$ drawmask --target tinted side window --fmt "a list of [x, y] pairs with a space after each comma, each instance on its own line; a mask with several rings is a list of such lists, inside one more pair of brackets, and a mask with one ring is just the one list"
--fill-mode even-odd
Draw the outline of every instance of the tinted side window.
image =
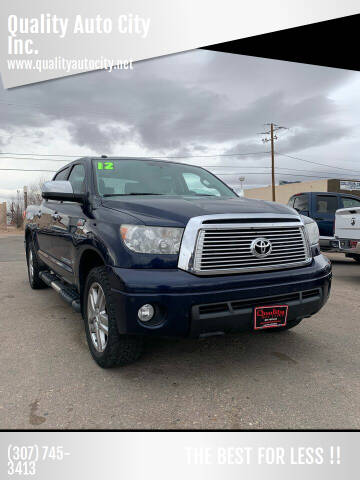
[[342, 197], [342, 203], [344, 208], [359, 207], [360, 207], [360, 199], [358, 200], [353, 198], [347, 197]]
[[334, 213], [339, 208], [338, 205], [338, 198], [335, 196], [333, 196], [317, 195], [316, 202], [316, 209], [318, 213], [323, 213], [327, 214]]
[[69, 180], [72, 185], [74, 194], [75, 193], [84, 193], [85, 191], [85, 169], [83, 165], [82, 164], [78, 164], [73, 167], [70, 175], [68, 180]]
[[54, 179], [55, 181], [66, 180], [67, 180], [68, 175], [70, 170], [70, 167], [67, 168], [61, 171], [57, 174], [56, 175]]
[[295, 196], [294, 207], [294, 208], [300, 211], [307, 211], [309, 210], [309, 206], [308, 197], [305, 195], [300, 195], [296, 197]]

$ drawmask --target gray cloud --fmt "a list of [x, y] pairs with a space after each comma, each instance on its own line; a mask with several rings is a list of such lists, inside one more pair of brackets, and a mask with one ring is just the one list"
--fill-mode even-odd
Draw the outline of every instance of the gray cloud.
[[[214, 152], [238, 153], [249, 152], [261, 152], [269, 149], [269, 144], [262, 145], [260, 132], [265, 130], [264, 124], [272, 121], [290, 128], [279, 132], [276, 149], [283, 153], [303, 152], [308, 149], [326, 151], [326, 162], [336, 162], [335, 152], [341, 152], [343, 143], [354, 135], [355, 121], [359, 121], [356, 106], [344, 107], [343, 103], [334, 100], [334, 94], [360, 77], [358, 73], [341, 70], [205, 51], [195, 51], [136, 63], [133, 71], [94, 72], [0, 92], [0, 146], [3, 152], [7, 144], [16, 140], [25, 152], [20, 140], [28, 138], [45, 153], [57, 154], [46, 136], [46, 129], [51, 127], [74, 153], [80, 148], [91, 152], [126, 155], [129, 144], [137, 146], [145, 155], [205, 155]], [[231, 165], [248, 170], [269, 166], [268, 155], [251, 155], [244, 157], [197, 159], [192, 162], [204, 165], [220, 165], [230, 169]], [[268, 183], [269, 175], [259, 174], [249, 176], [249, 183]], [[346, 150], [348, 161], [356, 156], [351, 148]], [[278, 158], [279, 166], [288, 166], [283, 158]], [[224, 177], [235, 183], [238, 175]], [[43, 168], [54, 168], [54, 164], [50, 164]], [[303, 168], [302, 164], [293, 167]]]
[[[133, 141], [135, 136], [145, 149], [162, 151], [187, 148], [189, 144], [202, 148], [214, 144], [245, 139], [256, 134], [264, 122], [273, 120], [295, 127], [310, 129], [315, 123], [324, 122], [324, 127], [317, 132], [319, 144], [327, 140], [329, 129], [335, 126], [337, 106], [326, 96], [330, 91], [350, 79], [352, 74], [348, 72], [254, 58], [200, 51], [184, 54], [184, 62], [181, 55], [137, 63], [133, 71], [97, 72], [75, 76], [3, 92], [0, 101], [16, 104], [20, 106], [5, 105], [0, 114], [0, 127], [10, 132], [16, 128], [41, 129], [57, 119], [65, 121], [73, 142], [99, 152], [112, 149], [113, 144]], [[116, 128], [113, 124], [118, 124], [125, 128]], [[105, 130], [106, 125], [113, 125]]]

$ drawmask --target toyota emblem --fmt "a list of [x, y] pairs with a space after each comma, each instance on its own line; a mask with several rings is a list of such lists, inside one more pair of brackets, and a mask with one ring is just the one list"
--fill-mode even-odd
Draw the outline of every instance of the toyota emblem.
[[268, 239], [264, 238], [256, 238], [251, 244], [251, 253], [255, 256], [259, 258], [263, 258], [268, 256], [271, 254], [272, 250], [272, 244]]

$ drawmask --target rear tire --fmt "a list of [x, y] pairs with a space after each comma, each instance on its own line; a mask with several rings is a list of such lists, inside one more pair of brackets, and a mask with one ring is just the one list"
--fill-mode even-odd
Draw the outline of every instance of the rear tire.
[[32, 289], [40, 289], [47, 288], [47, 286], [41, 279], [39, 275], [41, 269], [38, 261], [36, 252], [32, 241], [27, 242], [27, 259], [28, 273], [29, 283]]
[[123, 366], [134, 362], [140, 357], [143, 347], [143, 341], [142, 337], [133, 335], [123, 335], [119, 334], [117, 327], [115, 311], [115, 301], [113, 292], [111, 290], [108, 274], [105, 267], [96, 267], [90, 271], [86, 281], [83, 299], [83, 315], [87, 340], [90, 351], [92, 356], [98, 365], [103, 368], [111, 368], [117, 366]]

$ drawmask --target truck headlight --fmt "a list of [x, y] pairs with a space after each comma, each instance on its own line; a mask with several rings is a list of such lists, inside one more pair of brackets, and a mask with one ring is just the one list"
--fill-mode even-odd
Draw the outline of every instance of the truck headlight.
[[184, 228], [158, 227], [135, 225], [122, 225], [120, 229], [122, 238], [126, 246], [131, 250], [138, 253], [157, 254], [178, 254], [179, 252], [181, 240]]
[[304, 220], [306, 234], [308, 238], [310, 245], [315, 245], [319, 243], [319, 231], [317, 223], [313, 220], [308, 217], [302, 216], [303, 222]]

